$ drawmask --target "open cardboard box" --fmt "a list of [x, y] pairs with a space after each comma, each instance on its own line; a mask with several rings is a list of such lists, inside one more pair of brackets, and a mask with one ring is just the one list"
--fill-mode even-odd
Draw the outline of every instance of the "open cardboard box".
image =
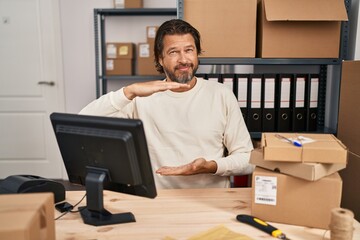
[[251, 154], [250, 163], [257, 166], [273, 171], [289, 175], [310, 181], [315, 181], [339, 171], [346, 168], [346, 164], [342, 163], [331, 164], [317, 163], [288, 162], [270, 161], [265, 161], [263, 158], [263, 153], [261, 149], [254, 149]]
[[339, 54], [341, 30], [341, 21], [347, 21], [348, 18], [344, 2], [343, 0], [294, 0], [290, 1], [286, 0], [260, 0], [258, 8], [257, 57], [268, 58], [338, 58]]
[[[336, 163], [347, 164], [347, 147], [332, 134], [317, 134], [295, 133], [262, 133], [261, 146], [263, 150], [264, 160], [276, 161], [293, 162], [322, 163]], [[302, 147], [298, 147], [276, 136], [278, 134], [290, 139], [296, 139], [300, 137], [310, 138], [315, 141], [309, 143], [303, 142]]]

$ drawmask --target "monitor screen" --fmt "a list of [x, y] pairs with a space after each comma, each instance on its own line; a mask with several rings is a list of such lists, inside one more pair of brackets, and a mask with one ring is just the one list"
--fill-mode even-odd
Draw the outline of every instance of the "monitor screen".
[[50, 117], [58, 144], [70, 182], [83, 185], [86, 187], [87, 206], [79, 208], [81, 214], [85, 223], [97, 226], [111, 224], [129, 222], [134, 222], [135, 219], [132, 213], [110, 214], [103, 206], [103, 189], [151, 198], [155, 198], [157, 194], [144, 131], [142, 121], [138, 119], [128, 119], [82, 115], [63, 113], [52, 113]]

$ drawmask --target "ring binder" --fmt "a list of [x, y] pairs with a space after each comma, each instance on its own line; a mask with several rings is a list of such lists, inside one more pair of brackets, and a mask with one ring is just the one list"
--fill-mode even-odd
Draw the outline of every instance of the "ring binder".
[[275, 131], [275, 126], [276, 128], [275, 121], [275, 92], [276, 74], [264, 74], [263, 80], [262, 97], [262, 102], [261, 106], [262, 110], [262, 132], [271, 132]]
[[248, 101], [249, 109], [248, 107], [247, 126], [249, 131], [254, 132], [261, 132], [262, 130], [261, 113], [261, 103], [262, 75], [260, 74], [251, 74], [249, 80], [249, 84]]
[[306, 89], [308, 78], [306, 74], [297, 74], [294, 79], [293, 90], [294, 97], [293, 98], [292, 104], [293, 120], [292, 127], [292, 131], [297, 132], [305, 131], [306, 129], [306, 103], [305, 99], [306, 93]]
[[293, 80], [293, 75], [291, 74], [281, 74], [277, 82], [277, 89], [278, 95], [276, 104], [277, 114], [277, 121], [276, 119], [277, 128], [276, 126], [277, 131], [282, 132], [287, 132], [291, 131], [291, 126], [292, 120], [290, 104], [292, 95], [291, 94], [291, 88]]

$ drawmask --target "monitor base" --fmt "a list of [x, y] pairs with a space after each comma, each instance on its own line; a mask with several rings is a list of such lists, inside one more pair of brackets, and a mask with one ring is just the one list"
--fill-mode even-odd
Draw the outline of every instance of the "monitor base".
[[113, 214], [104, 209], [101, 212], [91, 211], [88, 210], [87, 207], [78, 207], [79, 211], [82, 217], [84, 223], [87, 224], [95, 226], [101, 226], [115, 224], [127, 223], [132, 222], [136, 222], [134, 215], [130, 212], [121, 213], [117, 214]]

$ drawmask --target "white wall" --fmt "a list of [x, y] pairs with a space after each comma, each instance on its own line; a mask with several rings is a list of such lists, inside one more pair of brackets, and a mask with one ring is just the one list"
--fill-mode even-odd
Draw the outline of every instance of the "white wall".
[[[94, 34], [94, 19], [93, 8], [113, 8], [113, 0], [59, 0], [60, 4], [61, 27], [62, 33], [63, 60], [65, 89], [65, 106], [66, 112], [75, 113], [79, 112], [84, 106], [96, 98], [95, 81], [95, 57]], [[131, 24], [135, 26], [131, 17], [127, 17], [125, 21], [120, 20], [119, 25], [111, 24], [111, 19], [109, 26], [115, 34], [108, 36], [110, 40], [117, 40], [122, 41], [123, 39], [128, 41], [141, 42], [146, 40], [145, 35], [145, 31], [137, 31], [127, 32], [128, 36], [124, 38], [118, 36], [122, 34], [121, 25]], [[176, 0], [143, 0], [145, 8], [176, 8]], [[141, 29], [145, 26], [153, 24], [160, 24], [164, 19], [156, 17], [153, 19], [143, 18], [138, 27]], [[127, 84], [125, 81], [119, 84]]]

